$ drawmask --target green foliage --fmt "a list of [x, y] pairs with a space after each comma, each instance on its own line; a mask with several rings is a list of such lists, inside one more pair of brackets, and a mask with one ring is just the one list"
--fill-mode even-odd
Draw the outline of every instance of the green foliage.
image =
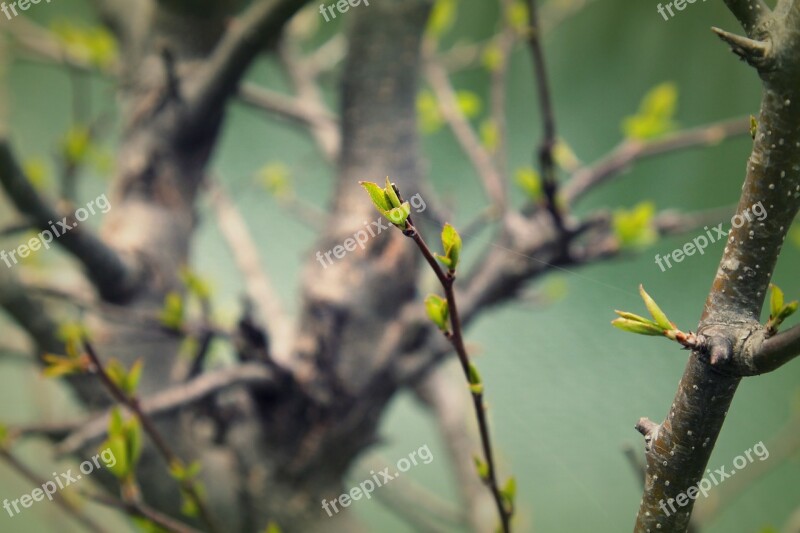
[[456, 92], [456, 98], [458, 107], [462, 114], [468, 118], [473, 118], [479, 115], [482, 109], [482, 102], [479, 96], [474, 92], [466, 90], [460, 90]]
[[505, 12], [506, 22], [519, 36], [523, 36], [527, 34], [529, 26], [529, 12], [528, 7], [524, 1], [520, 0], [513, 1]]
[[756, 135], [757, 131], [758, 125], [757, 119], [752, 115], [750, 115], [750, 134], [752, 139], [755, 140]]
[[40, 192], [46, 190], [51, 182], [51, 174], [47, 164], [42, 158], [33, 158], [26, 160], [23, 164], [23, 171], [29, 182]]
[[677, 106], [678, 93], [677, 86], [670, 82], [665, 82], [653, 88], [646, 94], [641, 103], [638, 114], [624, 118], [622, 127], [625, 137], [634, 140], [646, 140], [658, 138], [672, 131], [677, 127], [674, 118]]
[[776, 284], [771, 284], [770, 309], [770, 316], [766, 328], [769, 334], [775, 334], [783, 322], [797, 311], [798, 307], [798, 301], [793, 301], [785, 304], [784, 293]]
[[113, 383], [124, 393], [129, 397], [135, 396], [141, 377], [143, 365], [142, 359], [139, 359], [134, 363], [129, 371], [116, 359], [112, 359], [106, 366], [106, 372]]
[[61, 141], [61, 153], [63, 158], [71, 165], [80, 165], [84, 163], [88, 160], [92, 146], [91, 132], [85, 125], [75, 124], [68, 129]]
[[504, 61], [502, 49], [496, 41], [491, 41], [484, 49], [481, 55], [481, 64], [488, 72], [494, 72], [500, 69]]
[[265, 165], [256, 172], [256, 181], [261, 185], [272, 195], [279, 200], [283, 200], [292, 197], [294, 193], [291, 182], [291, 174], [290, 169], [283, 163], [277, 162]]
[[652, 320], [627, 312], [616, 310], [615, 312], [619, 317], [612, 322], [613, 325], [621, 330], [642, 335], [655, 336], [665, 336], [674, 341], [679, 334], [683, 335], [674, 325], [649, 294], [644, 289], [641, 284], [639, 290], [646, 307], [653, 318]]
[[84, 373], [89, 369], [90, 363], [88, 359], [83, 353], [82, 345], [85, 339], [88, 339], [88, 333], [83, 325], [73, 322], [67, 322], [60, 325], [56, 335], [64, 344], [66, 356], [51, 354], [44, 354], [43, 359], [45, 366], [41, 373], [47, 378], [59, 378], [64, 376]]
[[515, 503], [517, 491], [516, 479], [512, 476], [507, 481], [504, 487], [500, 490], [500, 494], [503, 500], [504, 505], [507, 511], [511, 513], [515, 507]]
[[477, 395], [482, 394], [484, 389], [481, 377], [478, 371], [476, 366], [472, 363], [470, 363], [468, 369], [468, 376], [469, 386], [471, 393]]
[[194, 296], [202, 301], [209, 301], [212, 293], [210, 285], [207, 280], [203, 278], [193, 271], [188, 267], [183, 267], [181, 270], [181, 278], [186, 287], [189, 294]]
[[448, 268], [451, 273], [456, 271], [460, 257], [462, 246], [462, 240], [455, 228], [446, 222], [442, 231], [441, 238], [444, 255], [440, 255], [436, 254], [437, 259]]
[[270, 522], [267, 526], [264, 533], [282, 533], [282, 531], [278, 524], [274, 522]]
[[541, 178], [538, 172], [531, 167], [524, 167], [516, 170], [515, 175], [515, 183], [525, 194], [530, 201], [537, 202], [541, 200], [542, 196], [542, 185]]
[[437, 295], [431, 294], [425, 300], [426, 313], [431, 320], [441, 331], [446, 332], [448, 331], [449, 310], [447, 300], [444, 299]]
[[488, 479], [489, 475], [489, 471], [488, 464], [484, 460], [477, 456], [473, 457], [477, 472], [480, 478], [484, 481]]
[[394, 186], [387, 176], [385, 189], [374, 183], [363, 181], [359, 182], [369, 195], [376, 209], [388, 220], [397, 227], [404, 230], [408, 227], [407, 220], [410, 215], [410, 206], [409, 202], [401, 202], [398, 194]]
[[458, 9], [458, 5], [457, 0], [436, 0], [429, 17], [425, 32], [427, 37], [437, 39], [446, 33], [453, 25], [457, 17]]
[[116, 407], [111, 412], [109, 423], [107, 440], [99, 446], [99, 451], [110, 450], [115, 460], [114, 466], [107, 465], [108, 470], [124, 484], [133, 481], [135, 474], [135, 469], [141, 455], [142, 447], [142, 441], [141, 426], [137, 418], [132, 417], [124, 421], [120, 409]]
[[654, 224], [654, 218], [656, 210], [655, 205], [651, 202], [645, 201], [636, 205], [630, 210], [620, 209], [615, 211], [612, 218], [612, 227], [615, 235], [622, 247], [641, 247], [649, 245], [655, 242], [658, 236]]
[[179, 330], [183, 327], [185, 314], [185, 304], [183, 296], [178, 291], [171, 291], [165, 296], [164, 305], [160, 314], [160, 321], [163, 326], [172, 330]]
[[80, 60], [86, 61], [95, 66], [104, 69], [111, 67], [117, 61], [118, 55], [117, 44], [112, 34], [101, 26], [85, 28], [66, 21], [59, 21], [52, 26], [52, 30], [68, 54]]

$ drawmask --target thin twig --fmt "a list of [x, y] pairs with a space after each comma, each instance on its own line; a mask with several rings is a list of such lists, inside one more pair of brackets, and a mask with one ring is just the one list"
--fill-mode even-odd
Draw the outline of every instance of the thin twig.
[[542, 186], [547, 210], [551, 215], [559, 233], [563, 233], [565, 229], [563, 217], [558, 202], [558, 188], [554, 155], [557, 139], [554, 111], [544, 55], [541, 43], [541, 32], [539, 24], [536, 0], [528, 0], [530, 29], [528, 41], [532, 56], [536, 83], [538, 91], [541, 117], [543, 130], [543, 137], [538, 149], [538, 159], [542, 180]]
[[[181, 460], [173, 451], [156, 427], [153, 421], [144, 411], [138, 398], [127, 394], [110, 378], [92, 345], [88, 340], [84, 339], [83, 344], [86, 353], [92, 363], [94, 371], [115, 400], [130, 409], [135, 415], [159, 452], [170, 467], [184, 464]], [[212, 532], [219, 531], [193, 480], [181, 477], [178, 482], [186, 495], [195, 505], [201, 518]]]
[[[419, 232], [409, 221], [405, 234], [413, 239], [440, 282], [444, 290], [449, 312], [449, 317], [452, 331], [447, 334], [448, 339], [454, 347], [466, 379], [470, 383], [470, 362], [463, 338], [454, 289], [455, 275], [449, 272], [445, 273], [438, 263], [430, 249]], [[472, 397], [479, 428], [485, 461], [488, 468], [486, 482], [493, 495], [501, 521], [502, 529], [505, 533], [511, 532], [510, 523], [514, 508], [508, 509], [504, 503], [497, 480], [496, 469], [485, 405], [483, 401], [483, 392], [471, 390]]]
[[99, 504], [122, 511], [129, 515], [143, 518], [168, 531], [174, 533], [200, 533], [199, 531], [170, 517], [159, 512], [140, 501], [125, 501], [103, 494], [78, 490], [78, 492], [85, 498]]
[[[61, 508], [90, 531], [97, 533], [107, 533], [107, 531], [96, 523], [79, 508], [69, 500], [63, 497], [61, 493], [57, 492], [52, 495], [55, 502]], [[8, 450], [0, 446], [0, 456], [6, 463], [23, 477], [36, 486], [41, 486], [47, 482], [35, 473], [26, 465]]]
[[602, 159], [593, 165], [580, 169], [573, 174], [570, 180], [562, 189], [564, 201], [569, 205], [573, 205], [590, 191], [606, 181], [622, 172], [635, 162], [647, 158], [696, 147], [715, 145], [730, 137], [743, 136], [749, 133], [750, 124], [749, 119], [733, 119], [674, 133], [660, 139], [651, 141], [625, 140]]
[[[171, 387], [143, 400], [141, 406], [143, 413], [152, 418], [173, 412], [180, 408], [191, 405], [208, 397], [234, 386], [266, 386], [274, 381], [274, 373], [261, 363], [244, 363], [236, 366], [205, 373], [185, 383]], [[81, 420], [53, 425], [35, 426], [20, 429], [22, 435], [34, 435], [42, 433], [58, 437], [72, 432], [57, 448], [57, 454], [71, 454], [93, 440], [103, 438], [106, 433], [110, 411], [100, 414], [92, 414]]]
[[468, 156], [479, 176], [487, 196], [494, 208], [501, 212], [506, 209], [506, 199], [505, 184], [501, 175], [497, 169], [491, 155], [481, 143], [478, 137], [470, 124], [459, 108], [456, 93], [450, 82], [447, 72], [441, 64], [431, 57], [423, 64], [427, 79], [440, 105], [440, 111], [444, 119], [448, 124], [461, 147], [463, 152]]

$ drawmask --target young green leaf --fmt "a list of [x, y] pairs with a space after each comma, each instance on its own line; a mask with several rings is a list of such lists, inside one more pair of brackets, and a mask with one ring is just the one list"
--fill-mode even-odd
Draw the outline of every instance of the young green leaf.
[[468, 369], [468, 375], [469, 385], [470, 391], [474, 394], [482, 394], [484, 389], [481, 378], [476, 366], [472, 363], [470, 363]]
[[407, 224], [407, 220], [410, 215], [410, 210], [411, 210], [409, 202], [404, 202], [403, 204], [384, 213], [384, 216], [393, 224], [401, 229], [405, 229]]
[[376, 209], [383, 214], [392, 209], [393, 207], [390, 203], [383, 188], [374, 183], [365, 181], [361, 181], [360, 184], [368, 193]]
[[444, 226], [441, 236], [442, 243], [444, 252], [444, 256], [436, 256], [452, 273], [456, 270], [460, 256], [462, 245], [462, 240], [460, 236], [453, 226], [447, 223]]
[[663, 330], [670, 330], [674, 327], [665, 314], [656, 303], [644, 289], [640, 283], [639, 290], [640, 294], [648, 310], [655, 321]]
[[442, 331], [447, 332], [448, 328], [449, 308], [446, 300], [437, 295], [430, 294], [425, 300], [425, 306], [428, 316], [435, 325]]
[[777, 317], [780, 313], [784, 305], [784, 293], [778, 286], [774, 284], [770, 284], [771, 291], [770, 304], [770, 317]]
[[386, 178], [385, 193], [387, 197], [392, 208], [396, 208], [401, 206], [402, 204], [393, 184], [391, 182], [388, 176]]
[[474, 456], [474, 461], [479, 477], [483, 480], [488, 479], [489, 473], [489, 469], [487, 463], [477, 456]]
[[661, 328], [654, 324], [649, 324], [624, 318], [617, 318], [610, 323], [614, 326], [624, 331], [638, 334], [652, 336], [662, 336], [664, 333]]

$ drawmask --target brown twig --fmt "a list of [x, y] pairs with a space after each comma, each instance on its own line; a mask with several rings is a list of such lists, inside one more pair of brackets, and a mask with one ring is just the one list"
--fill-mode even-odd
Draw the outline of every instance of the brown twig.
[[554, 152], [557, 141], [557, 135], [554, 111], [544, 55], [541, 43], [541, 32], [539, 24], [536, 0], [528, 0], [530, 27], [528, 41], [531, 52], [536, 83], [538, 91], [541, 117], [543, 130], [543, 137], [538, 149], [538, 159], [546, 208], [551, 215], [555, 225], [562, 235], [565, 230], [563, 215], [558, 204], [558, 188]]
[[[93, 366], [93, 370], [116, 401], [130, 409], [135, 415], [159, 452], [171, 468], [183, 464], [181, 460], [175, 453], [158, 430], [150, 417], [144, 411], [138, 398], [125, 393], [110, 377], [91, 343], [84, 338], [83, 343], [85, 351]], [[197, 487], [193, 480], [181, 477], [178, 482], [187, 496], [195, 505], [201, 518], [212, 532], [220, 531], [215, 524], [205, 503], [200, 495]]]
[[[452, 331], [448, 332], [447, 337], [455, 350], [467, 381], [471, 380], [470, 360], [464, 343], [460, 320], [456, 303], [454, 288], [455, 276], [452, 272], [445, 272], [440, 266], [419, 232], [409, 221], [405, 234], [412, 238], [442, 285], [449, 310], [449, 318]], [[513, 514], [513, 508], [509, 509], [504, 503], [497, 480], [496, 468], [487, 417], [482, 391], [471, 390], [472, 397], [479, 428], [484, 457], [488, 468], [486, 478], [486, 482], [493, 495], [501, 521], [502, 530], [506, 533], [511, 531], [510, 521]]]
[[[97, 533], [107, 533], [106, 530], [97, 524], [80, 509], [69, 500], [65, 498], [57, 491], [53, 496], [56, 504], [90, 531]], [[26, 465], [9, 451], [0, 445], [0, 458], [4, 460], [8, 465], [23, 477], [36, 486], [41, 486], [45, 484], [45, 480], [35, 473]]]

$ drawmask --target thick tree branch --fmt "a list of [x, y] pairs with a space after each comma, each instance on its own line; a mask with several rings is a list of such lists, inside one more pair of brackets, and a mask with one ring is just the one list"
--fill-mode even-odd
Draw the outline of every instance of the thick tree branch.
[[187, 98], [195, 121], [204, 121], [209, 113], [216, 113], [228, 97], [234, 93], [249, 66], [268, 41], [276, 38], [286, 22], [305, 4], [305, 0], [257, 0], [231, 25], [204, 66], [198, 78], [192, 82]]
[[[70, 221], [72, 228], [55, 240], [68, 251], [84, 266], [87, 275], [104, 299], [117, 302], [126, 300], [136, 289], [140, 281], [140, 267], [129, 257], [124, 257], [112, 249], [85, 226], [78, 226], [76, 222]], [[16, 161], [6, 140], [0, 139], [0, 183], [21, 213], [26, 216], [42, 231], [51, 231], [51, 226], [62, 220], [62, 216], [40, 196], [30, 183]]]
[[763, 0], [725, 0], [725, 3], [749, 35], [752, 35], [759, 23], [767, 17], [772, 11]]
[[[662, 503], [693, 486], [701, 479], [741, 378], [758, 372], [753, 359], [764, 344], [765, 331], [759, 320], [767, 289], [785, 237], [800, 206], [797, 199], [800, 195], [800, 134], [795, 126], [800, 120], [800, 46], [800, 20], [775, 16], [762, 26], [768, 34], [758, 38], [770, 43], [769, 57], [755, 65], [763, 81], [762, 103], [752, 153], [747, 163], [746, 177], [737, 211], [740, 215], [760, 203], [769, 215], [732, 228], [698, 328], [698, 335], [703, 337], [706, 348], [692, 353], [667, 417], [655, 433], [647, 454], [647, 481], [636, 524], [636, 532], [663, 530], [680, 533], [687, 529], [694, 501], [690, 500], [679, 512], [670, 514], [663, 512]], [[754, 23], [744, 10], [748, 2], [728, 2], [745, 27]], [[793, 346], [794, 331], [788, 338]]]

